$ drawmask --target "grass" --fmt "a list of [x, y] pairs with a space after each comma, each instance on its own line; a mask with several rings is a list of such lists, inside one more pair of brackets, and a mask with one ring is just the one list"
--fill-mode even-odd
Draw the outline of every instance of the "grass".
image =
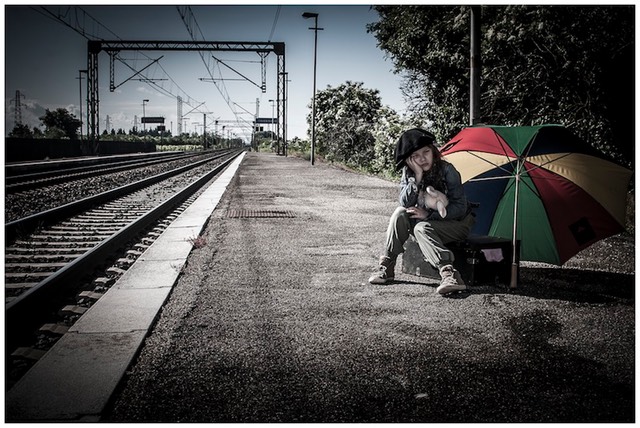
[[205, 247], [207, 244], [206, 238], [202, 236], [198, 236], [196, 237], [192, 237], [187, 239], [188, 242], [192, 244], [192, 245], [195, 249], [199, 249]]

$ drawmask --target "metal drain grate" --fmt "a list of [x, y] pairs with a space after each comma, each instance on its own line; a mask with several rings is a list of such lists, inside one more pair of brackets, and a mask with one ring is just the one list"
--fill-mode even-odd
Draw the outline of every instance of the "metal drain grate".
[[254, 209], [229, 209], [227, 212], [227, 217], [230, 218], [294, 218], [295, 216], [294, 212], [283, 210], [276, 210]]

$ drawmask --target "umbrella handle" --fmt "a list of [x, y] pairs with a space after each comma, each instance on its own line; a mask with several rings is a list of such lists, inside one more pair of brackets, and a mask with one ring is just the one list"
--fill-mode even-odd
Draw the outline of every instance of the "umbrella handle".
[[[518, 274], [518, 263], [513, 262], [515, 263], [512, 263], [511, 275], [510, 284], [510, 289], [515, 289], [517, 288]], [[515, 252], [515, 247], [514, 250]]]
[[519, 259], [517, 256], [517, 221], [519, 197], [520, 171], [521, 163], [519, 158], [515, 170], [515, 188], [514, 207], [513, 222], [512, 245], [512, 264], [510, 284], [510, 289], [516, 289], [518, 280], [517, 276], [518, 270]]

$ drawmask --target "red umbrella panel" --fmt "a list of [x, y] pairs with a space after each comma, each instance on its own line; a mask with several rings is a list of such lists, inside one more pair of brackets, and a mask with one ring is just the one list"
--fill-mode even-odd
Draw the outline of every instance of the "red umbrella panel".
[[465, 128], [442, 148], [442, 153], [459, 171], [469, 200], [481, 204], [476, 211], [476, 223], [473, 233], [521, 240], [521, 260], [540, 261], [561, 265], [580, 251], [600, 240], [624, 230], [626, 198], [631, 171], [608, 160], [565, 128], [556, 124], [530, 127], [504, 127], [494, 126]]

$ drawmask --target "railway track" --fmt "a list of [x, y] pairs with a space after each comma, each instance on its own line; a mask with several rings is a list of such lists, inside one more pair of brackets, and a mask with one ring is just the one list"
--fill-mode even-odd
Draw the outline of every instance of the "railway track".
[[33, 161], [13, 162], [5, 163], [5, 175], [7, 178], [38, 173], [57, 172], [66, 171], [83, 166], [98, 167], [108, 165], [114, 165], [118, 163], [130, 161], [138, 161], [148, 159], [160, 159], [185, 154], [185, 152], [177, 151], [164, 151], [162, 152], [154, 152], [120, 155], [114, 155], [61, 159], [55, 159], [44, 161]]
[[32, 172], [28, 171], [14, 170], [9, 169], [5, 178], [5, 192], [9, 194], [51, 185], [107, 174], [164, 163], [172, 161], [201, 155], [197, 154], [189, 154], [182, 152], [177, 153], [172, 153], [162, 156], [145, 157], [126, 160], [98, 163], [92, 163], [87, 165], [75, 166], [72, 164], [67, 168], [56, 168], [43, 170], [39, 168]]
[[192, 165], [161, 174], [94, 196], [6, 224], [5, 231], [7, 245], [5, 249], [5, 315], [6, 327], [5, 350], [12, 361], [37, 358], [50, 344], [42, 343], [43, 332], [49, 337], [63, 333], [105, 290], [144, 250], [171, 220], [177, 216], [185, 204], [208, 182], [225, 168], [240, 152], [235, 152], [216, 155]]
[[[194, 154], [179, 154], [148, 156], [123, 159], [126, 161], [135, 160], [139, 161], [146, 160], [154, 161], [162, 159], [161, 163], [153, 162], [133, 167], [130, 163], [124, 166], [118, 163], [109, 157], [96, 159], [80, 160], [60, 162], [63, 168], [55, 171], [50, 170], [59, 163], [51, 165], [47, 162], [30, 164], [13, 164], [6, 167], [6, 172], [11, 175], [30, 176], [37, 173], [55, 174], [56, 177], [45, 178], [36, 187], [25, 183], [17, 183], [23, 187], [19, 192], [17, 187], [5, 193], [5, 221], [10, 222], [71, 202], [87, 196], [96, 194], [166, 171], [190, 164], [200, 159], [204, 159], [213, 155], [225, 152], [223, 151], [215, 152], [198, 152]], [[85, 175], [71, 175], [68, 170], [89, 167], [95, 169], [95, 174], [88, 170]], [[118, 170], [104, 171], [105, 167], [117, 167]], [[124, 161], [121, 156], [118, 161]]]

